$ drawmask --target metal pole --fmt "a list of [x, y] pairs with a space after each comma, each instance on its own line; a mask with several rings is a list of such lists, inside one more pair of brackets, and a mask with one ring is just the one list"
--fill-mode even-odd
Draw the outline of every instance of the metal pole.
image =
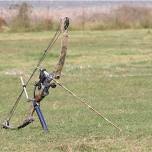
[[43, 129], [45, 129], [43, 130], [47, 132], [48, 130], [48, 128], [45, 120], [41, 110], [39, 104], [34, 101], [33, 102], [33, 106], [37, 114]]

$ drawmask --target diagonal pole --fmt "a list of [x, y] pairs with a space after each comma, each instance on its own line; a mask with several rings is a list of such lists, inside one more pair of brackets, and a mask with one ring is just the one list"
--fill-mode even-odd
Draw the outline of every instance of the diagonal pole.
[[85, 105], [91, 110], [97, 114], [97, 115], [101, 117], [111, 125], [117, 129], [121, 132], [123, 130], [120, 128], [115, 124], [104, 116], [90, 105], [83, 99], [79, 97], [73, 92], [66, 87], [62, 84], [56, 80], [54, 78], [53, 81], [61, 87], [70, 94], [78, 100]]

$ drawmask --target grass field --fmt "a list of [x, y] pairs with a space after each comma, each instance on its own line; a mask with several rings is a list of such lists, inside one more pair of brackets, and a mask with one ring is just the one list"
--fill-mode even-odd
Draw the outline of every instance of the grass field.
[[[68, 152], [85, 152], [118, 151], [147, 152], [152, 151], [152, 91], [152, 33], [148, 30], [122, 30], [114, 31], [96, 31], [92, 32], [88, 31], [82, 32], [69, 32], [69, 43], [68, 52], [61, 82], [79, 96], [88, 100], [87, 102], [93, 106], [105, 116], [121, 127], [123, 131], [121, 134], [106, 122], [90, 111], [71, 96], [59, 87], [50, 91], [50, 94], [43, 101], [41, 107], [49, 128], [49, 133], [45, 134], [42, 129], [38, 119], [35, 114], [35, 122], [22, 130], [15, 131], [0, 129], [0, 152], [7, 152], [57, 152], [61, 151]], [[21, 73], [26, 80], [36, 64], [42, 52], [49, 42], [49, 38], [53, 35], [53, 32], [41, 32], [39, 33], [0, 33], [0, 85], [0, 120], [3, 121], [10, 108], [11, 108], [21, 88], [19, 76]], [[12, 120], [12, 125], [17, 125], [21, 123], [27, 115], [30, 104], [25, 101], [25, 95], [22, 99]], [[56, 63], [60, 48], [60, 40], [48, 55], [42, 65], [44, 67], [51, 71]], [[34, 83], [38, 78], [38, 72], [27, 89], [32, 97], [32, 87]]]

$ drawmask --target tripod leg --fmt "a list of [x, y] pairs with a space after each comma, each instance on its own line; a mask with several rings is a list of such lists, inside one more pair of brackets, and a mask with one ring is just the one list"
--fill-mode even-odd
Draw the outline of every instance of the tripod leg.
[[43, 129], [45, 130], [43, 131], [48, 131], [48, 128], [45, 120], [41, 110], [39, 104], [34, 101], [33, 102], [34, 110], [35, 110], [37, 114]]

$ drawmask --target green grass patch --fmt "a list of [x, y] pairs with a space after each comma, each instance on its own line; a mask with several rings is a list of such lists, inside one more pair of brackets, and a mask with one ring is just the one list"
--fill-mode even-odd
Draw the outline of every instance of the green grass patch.
[[[151, 102], [152, 96], [151, 92], [152, 88], [151, 68], [152, 64], [152, 34], [144, 30], [124, 30], [116, 31], [112, 30], [106, 31], [77, 31], [69, 32], [69, 41], [68, 52], [61, 82], [79, 96], [88, 100], [87, 102], [98, 110], [105, 116], [120, 126], [123, 130], [122, 134], [119, 134], [116, 129], [90, 111], [71, 96], [59, 87], [50, 91], [50, 94], [42, 102], [41, 107], [47, 121], [49, 129], [49, 133], [45, 134], [42, 129], [38, 119], [35, 114], [35, 122], [24, 129], [17, 131], [13, 131], [1, 129], [0, 134], [1, 138], [0, 143], [0, 148], [2, 152], [13, 151], [17, 152], [22, 151], [30, 151], [45, 152], [74, 151], [78, 152], [91, 151], [89, 152], [98, 151], [151, 151], [152, 137], [152, 121]], [[53, 32], [36, 32], [34, 33], [1, 33], [0, 36], [0, 88], [1, 92], [0, 97], [0, 120], [2, 122], [9, 109], [11, 108], [21, 88], [19, 75], [22, 74], [26, 80], [46, 47]], [[15, 125], [20, 124], [27, 115], [30, 104], [26, 102], [24, 95], [11, 122]], [[54, 47], [48, 54], [41, 66], [46, 68], [51, 71], [55, 67], [60, 49], [60, 41]], [[28, 93], [32, 96], [34, 83], [38, 78], [38, 71], [28, 87]]]

